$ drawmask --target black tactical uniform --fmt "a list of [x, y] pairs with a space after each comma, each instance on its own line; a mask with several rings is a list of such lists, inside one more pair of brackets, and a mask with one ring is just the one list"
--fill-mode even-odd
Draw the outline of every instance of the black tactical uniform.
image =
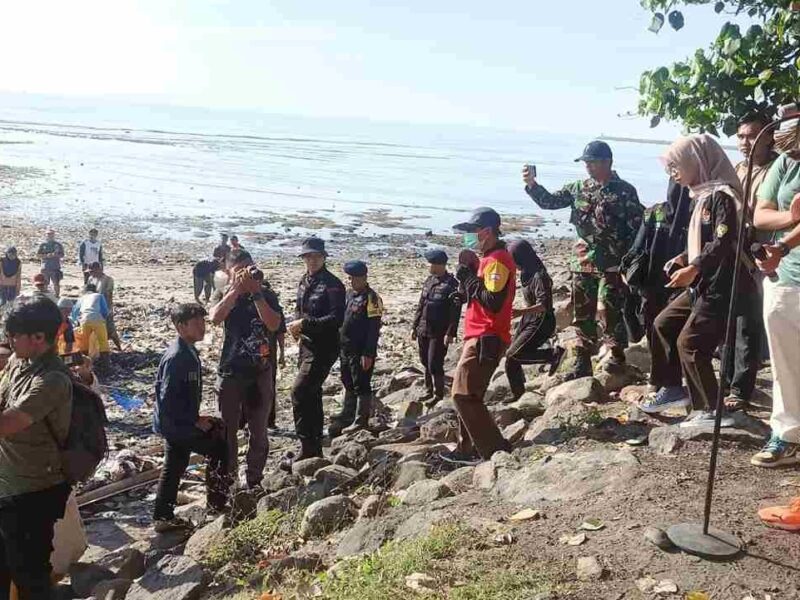
[[[366, 427], [370, 418], [372, 405], [372, 390], [371, 383], [383, 311], [383, 304], [379, 295], [368, 286], [359, 292], [348, 290], [344, 321], [340, 331], [341, 351], [340, 355], [341, 377], [345, 392], [344, 404], [341, 413], [332, 417], [330, 431], [332, 437], [340, 432], [347, 433]], [[356, 277], [366, 277], [368, 267], [361, 261], [351, 261], [344, 265], [345, 274]], [[373, 359], [368, 369], [363, 369], [362, 357]]]
[[[417, 338], [420, 360], [425, 370], [426, 399], [434, 398], [433, 405], [444, 398], [444, 362], [447, 351], [445, 337], [456, 338], [461, 314], [462, 300], [458, 292], [458, 282], [452, 274], [446, 273], [440, 276], [431, 275], [425, 280], [413, 323], [413, 330]], [[424, 255], [430, 264], [446, 264], [448, 259], [446, 253], [440, 250], [431, 250]]]
[[[321, 456], [321, 442], [323, 430], [322, 386], [338, 356], [339, 350], [339, 330], [344, 319], [345, 288], [340, 280], [324, 267], [313, 275], [305, 274], [298, 285], [295, 315], [295, 319], [303, 319], [298, 358], [298, 372], [292, 392], [293, 411], [296, 431], [302, 445], [302, 453], [299, 458]], [[304, 242], [301, 256], [312, 253], [326, 254], [323, 239], [310, 238]]]

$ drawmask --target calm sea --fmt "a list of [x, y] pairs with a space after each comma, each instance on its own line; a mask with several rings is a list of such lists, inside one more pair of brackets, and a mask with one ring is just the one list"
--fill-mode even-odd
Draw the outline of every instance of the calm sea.
[[[0, 100], [0, 164], [38, 168], [41, 176], [0, 190], [0, 209], [21, 212], [45, 223], [76, 216], [121, 218], [153, 233], [176, 236], [206, 235], [224, 229], [248, 229], [261, 231], [302, 230], [303, 219], [318, 218], [323, 231], [327, 223], [367, 232], [378, 219], [392, 217], [391, 231], [422, 229], [445, 232], [475, 206], [491, 205], [504, 215], [544, 215], [548, 220], [546, 234], [568, 234], [567, 211], [542, 211], [530, 201], [522, 189], [520, 171], [524, 162], [536, 163], [540, 182], [552, 189], [583, 175], [583, 164], [574, 162], [586, 142], [602, 133], [601, 127], [582, 136], [493, 130], [467, 127], [377, 123], [366, 121], [288, 117], [257, 113], [171, 107], [121, 106], [94, 106], [66, 101], [21, 101], [19, 96]], [[611, 141], [618, 173], [636, 186], [646, 206], [661, 200], [667, 183], [657, 158], [664, 150], [663, 144]]]

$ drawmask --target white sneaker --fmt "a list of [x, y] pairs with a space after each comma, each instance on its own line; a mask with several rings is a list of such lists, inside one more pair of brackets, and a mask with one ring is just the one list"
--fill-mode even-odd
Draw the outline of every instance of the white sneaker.
[[[714, 411], [694, 411], [682, 422], [680, 423], [680, 427], [708, 427], [713, 428], [715, 424], [715, 420], [716, 416]], [[728, 428], [734, 426], [734, 420], [730, 417], [724, 414], [721, 419], [721, 428]]]

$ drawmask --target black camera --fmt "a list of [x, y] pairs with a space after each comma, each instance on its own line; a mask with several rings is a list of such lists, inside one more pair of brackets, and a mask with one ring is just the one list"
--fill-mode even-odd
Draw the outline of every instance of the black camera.
[[248, 269], [249, 276], [254, 280], [259, 281], [264, 281], [264, 274], [256, 265], [251, 265]]
[[72, 367], [81, 365], [84, 361], [84, 355], [79, 352], [75, 353], [67, 354], [62, 357], [64, 364], [68, 367]]

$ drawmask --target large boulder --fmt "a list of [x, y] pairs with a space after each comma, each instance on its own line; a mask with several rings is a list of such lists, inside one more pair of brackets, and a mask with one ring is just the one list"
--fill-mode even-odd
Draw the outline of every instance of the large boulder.
[[570, 326], [573, 320], [573, 304], [571, 298], [563, 300], [554, 303], [553, 307], [555, 312], [556, 320], [556, 326], [559, 331], [563, 330]]
[[513, 396], [507, 376], [503, 373], [502, 375], [498, 376], [492, 381], [488, 387], [484, 397], [484, 403], [488, 405], [513, 401]]
[[337, 558], [344, 558], [356, 555], [375, 552], [394, 535], [396, 525], [394, 520], [376, 519], [361, 520], [346, 532], [339, 543], [337, 550]]
[[564, 435], [566, 428], [580, 426], [590, 413], [590, 409], [580, 399], [567, 396], [556, 396], [552, 401], [543, 415], [532, 422], [524, 435], [524, 440], [540, 444], [552, 444], [561, 440]]
[[417, 482], [427, 479], [427, 464], [420, 461], [406, 461], [398, 466], [397, 476], [393, 485], [393, 490], [398, 491], [404, 489]]
[[497, 405], [488, 407], [489, 411], [492, 415], [497, 425], [501, 429], [508, 426], [522, 418], [522, 414], [519, 410], [508, 405]]
[[291, 488], [286, 488], [263, 497], [258, 501], [257, 508], [257, 514], [275, 509], [289, 512], [296, 507], [306, 507], [315, 502], [325, 497], [330, 490], [326, 490], [325, 485], [315, 481], [306, 486], [299, 486]]
[[[661, 454], [674, 454], [688, 441], [711, 441], [713, 437], [713, 425], [698, 427], [680, 427], [680, 425], [654, 427], [649, 434], [648, 443], [655, 451]], [[754, 445], [760, 444], [770, 433], [769, 427], [758, 419], [752, 417], [743, 412], [738, 412], [731, 415], [734, 420], [734, 426], [729, 428], [721, 428], [720, 433], [721, 439], [733, 442]]]
[[186, 544], [184, 551], [184, 555], [198, 561], [202, 560], [209, 548], [215, 545], [225, 537], [226, 533], [224, 526], [225, 524], [225, 516], [221, 515], [217, 519], [198, 530], [190, 537]]
[[457, 416], [454, 412], [446, 411], [423, 423], [420, 427], [420, 440], [424, 442], [435, 442], [446, 443], [458, 441], [459, 421]]
[[127, 593], [133, 583], [131, 579], [117, 578], [116, 579], [106, 580], [99, 582], [92, 591], [91, 596], [97, 600], [123, 600]]
[[286, 471], [278, 470], [269, 473], [264, 476], [261, 483], [262, 487], [267, 494], [274, 493], [286, 488], [295, 487], [303, 484], [304, 482], [301, 476], [285, 472]]
[[528, 423], [523, 419], [521, 419], [504, 428], [502, 433], [504, 438], [511, 444], [515, 444], [522, 440], [528, 428]]
[[630, 345], [625, 350], [626, 362], [631, 365], [637, 368], [644, 373], [650, 373], [652, 366], [652, 359], [646, 338], [638, 343]]
[[440, 481], [434, 480], [420, 481], [410, 486], [403, 497], [403, 504], [407, 505], [416, 506], [428, 504], [445, 497], [453, 496], [453, 493], [447, 485]]
[[516, 401], [507, 405], [507, 407], [518, 411], [522, 418], [529, 421], [544, 414], [546, 407], [544, 403], [544, 398], [540, 395], [534, 392], [527, 392]]
[[343, 466], [334, 464], [322, 468], [314, 474], [314, 480], [322, 484], [327, 493], [355, 478], [359, 474], [356, 470]]
[[116, 575], [110, 569], [91, 563], [75, 562], [69, 568], [69, 572], [71, 585], [78, 597], [83, 598], [91, 596], [92, 592], [96, 585], [103, 581], [115, 579]]
[[410, 443], [416, 441], [420, 436], [420, 431], [418, 427], [413, 426], [411, 427], [403, 427], [390, 429], [381, 433], [377, 439], [377, 444], [370, 446], [370, 450], [377, 445], [400, 444]]
[[305, 538], [310, 538], [322, 536], [337, 530], [353, 521], [356, 510], [351, 500], [347, 496], [338, 495], [320, 500], [310, 505], [306, 510], [300, 526], [300, 534]]
[[548, 407], [555, 403], [566, 399], [586, 403], [597, 403], [604, 402], [608, 399], [608, 395], [600, 382], [593, 377], [584, 377], [563, 383], [549, 390], [545, 397], [545, 403]]
[[311, 477], [320, 469], [331, 464], [329, 460], [323, 457], [313, 457], [307, 459], [296, 461], [292, 464], [292, 473], [295, 475], [305, 477]]
[[610, 354], [595, 368], [595, 377], [607, 393], [616, 392], [621, 390], [626, 387], [644, 380], [644, 376], [640, 370], [634, 366], [629, 364], [624, 364], [618, 365], [610, 363], [611, 355]]
[[501, 469], [497, 470], [497, 479], [492, 492], [505, 502], [522, 505], [534, 505], [543, 501], [573, 501], [604, 490], [619, 489], [629, 485], [632, 479], [639, 475], [640, 465], [636, 457], [628, 450], [598, 450], [596, 451], [583, 451], [567, 454], [560, 453], [546, 457], [535, 463], [515, 470]]
[[201, 566], [193, 559], [187, 556], [167, 555], [145, 573], [143, 577], [133, 583], [126, 596], [126, 600], [196, 600], [206, 588], [208, 580]]
[[[380, 398], [383, 405], [394, 408], [406, 402], [419, 399], [424, 392], [424, 386], [406, 384], [401, 386], [398, 382], [380, 389], [375, 397]], [[421, 375], [415, 375], [414, 381], [421, 381]], [[382, 391], [391, 390], [382, 395]]]
[[464, 466], [453, 471], [440, 480], [451, 489], [454, 493], [462, 493], [468, 491], [472, 486], [475, 468], [472, 466]]
[[368, 450], [364, 445], [354, 442], [349, 442], [340, 448], [333, 461], [334, 465], [336, 465], [358, 470], [367, 462]]

